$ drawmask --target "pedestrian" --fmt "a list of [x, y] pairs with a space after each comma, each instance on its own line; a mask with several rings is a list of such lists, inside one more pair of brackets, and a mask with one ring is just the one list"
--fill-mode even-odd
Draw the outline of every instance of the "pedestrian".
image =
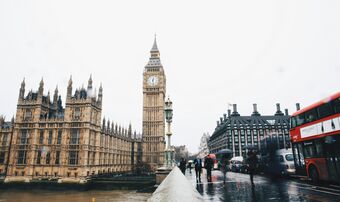
[[183, 174], [185, 175], [186, 166], [186, 162], [184, 158], [181, 158], [180, 164], [179, 167]]
[[250, 180], [253, 187], [254, 185], [253, 177], [256, 171], [258, 163], [258, 159], [255, 152], [251, 150], [249, 150], [247, 154], [248, 157], [247, 158], [248, 169], [250, 176]]
[[213, 167], [213, 161], [211, 157], [210, 156], [209, 154], [205, 159], [204, 164], [204, 166], [207, 172], [207, 179], [210, 183], [211, 181], [211, 171]]
[[196, 176], [196, 180], [197, 182], [201, 182], [201, 178], [202, 166], [202, 162], [200, 158], [196, 158], [194, 161], [195, 170]]
[[189, 173], [191, 174], [191, 168], [192, 164], [191, 160], [189, 161], [188, 162], [187, 168], [189, 169]]
[[220, 162], [220, 167], [223, 174], [223, 181], [225, 184], [226, 178], [226, 174], [228, 167], [228, 159], [227, 155], [223, 155]]

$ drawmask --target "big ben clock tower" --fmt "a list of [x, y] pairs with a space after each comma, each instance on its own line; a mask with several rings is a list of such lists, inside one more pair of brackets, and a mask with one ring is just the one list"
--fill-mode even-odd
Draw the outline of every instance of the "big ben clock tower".
[[166, 79], [163, 67], [160, 60], [160, 53], [157, 46], [156, 38], [155, 38], [153, 46], [150, 52], [151, 55], [147, 64], [144, 69], [143, 78], [143, 162], [148, 163], [151, 167], [152, 170], [154, 170], [158, 167], [162, 166], [164, 162], [165, 138], [165, 125], [164, 108], [164, 104], [166, 89]]

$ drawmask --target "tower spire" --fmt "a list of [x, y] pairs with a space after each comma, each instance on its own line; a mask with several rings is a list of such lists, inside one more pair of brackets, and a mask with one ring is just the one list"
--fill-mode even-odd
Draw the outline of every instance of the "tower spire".
[[152, 48], [150, 52], [159, 52], [157, 44], [157, 42], [156, 33], [154, 37], [154, 42]]

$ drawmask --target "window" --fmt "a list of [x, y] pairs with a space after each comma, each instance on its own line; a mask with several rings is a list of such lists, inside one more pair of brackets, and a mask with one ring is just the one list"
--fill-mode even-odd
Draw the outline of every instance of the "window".
[[43, 144], [44, 135], [44, 131], [42, 130], [40, 130], [39, 143], [39, 144]]
[[60, 164], [60, 151], [56, 151], [56, 155], [55, 164], [58, 165]]
[[307, 158], [311, 158], [316, 156], [316, 152], [314, 143], [312, 142], [314, 141], [308, 141], [310, 142], [305, 142], [303, 143], [304, 147], [304, 157]]
[[37, 156], [37, 164], [40, 165], [41, 163], [41, 150], [39, 150]]
[[296, 125], [299, 126], [305, 123], [306, 122], [305, 117], [305, 113], [301, 113], [303, 114], [300, 114], [295, 117], [296, 119]]
[[305, 113], [306, 121], [307, 123], [310, 122], [317, 120], [317, 111], [314, 109], [312, 109], [306, 112]]
[[49, 150], [46, 154], [46, 164], [50, 164], [50, 158], [51, 160], [50, 156], [50, 152]]
[[57, 143], [59, 146], [61, 143], [62, 135], [62, 131], [60, 130], [58, 130]]
[[294, 161], [294, 159], [293, 154], [286, 154], [285, 157], [286, 160], [289, 161]]
[[318, 107], [319, 118], [322, 118], [332, 115], [333, 112], [331, 111], [333, 111], [329, 103], [326, 103]]
[[77, 165], [78, 163], [78, 151], [70, 151], [69, 154], [69, 164], [72, 165]]
[[78, 106], [76, 109], [75, 107], [74, 114], [74, 118], [76, 119], [80, 119], [81, 111], [80, 113], [80, 109]]
[[26, 109], [24, 117], [24, 121], [25, 119], [26, 121], [31, 119], [32, 117], [32, 113], [31, 109]]
[[2, 146], [6, 146], [7, 144], [7, 142], [8, 134], [3, 134], [3, 136], [2, 140], [3, 138], [2, 142]]
[[19, 149], [18, 154], [17, 164], [26, 164], [26, 152], [27, 154], [26, 150], [20, 150]]
[[79, 129], [72, 129], [70, 141], [70, 145], [75, 145], [79, 144]]
[[49, 145], [52, 144], [52, 140], [53, 136], [52, 130], [49, 131], [48, 143]]
[[26, 130], [22, 130], [19, 142], [19, 144], [24, 145], [28, 143], [28, 131]]
[[333, 107], [333, 108], [335, 112], [336, 113], [340, 113], [340, 98], [335, 99], [332, 103]]
[[5, 152], [0, 152], [0, 164], [4, 164], [5, 160]]

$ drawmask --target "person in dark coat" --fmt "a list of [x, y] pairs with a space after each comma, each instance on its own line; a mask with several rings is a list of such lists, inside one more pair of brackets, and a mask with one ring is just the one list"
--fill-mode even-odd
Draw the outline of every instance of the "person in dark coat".
[[181, 158], [180, 164], [179, 167], [183, 174], [185, 175], [186, 166], [186, 162], [184, 158]]
[[211, 157], [210, 156], [209, 154], [205, 159], [204, 164], [204, 166], [207, 172], [207, 178], [210, 183], [211, 180], [211, 171], [213, 167], [213, 161]]
[[202, 166], [202, 160], [200, 158], [196, 158], [194, 161], [195, 170], [196, 176], [196, 180], [197, 182], [201, 182], [201, 178]]
[[250, 180], [253, 187], [254, 185], [253, 177], [256, 171], [258, 163], [258, 159], [255, 152], [251, 150], [249, 150], [249, 152], [247, 154], [248, 157], [247, 158], [248, 169], [250, 176]]

